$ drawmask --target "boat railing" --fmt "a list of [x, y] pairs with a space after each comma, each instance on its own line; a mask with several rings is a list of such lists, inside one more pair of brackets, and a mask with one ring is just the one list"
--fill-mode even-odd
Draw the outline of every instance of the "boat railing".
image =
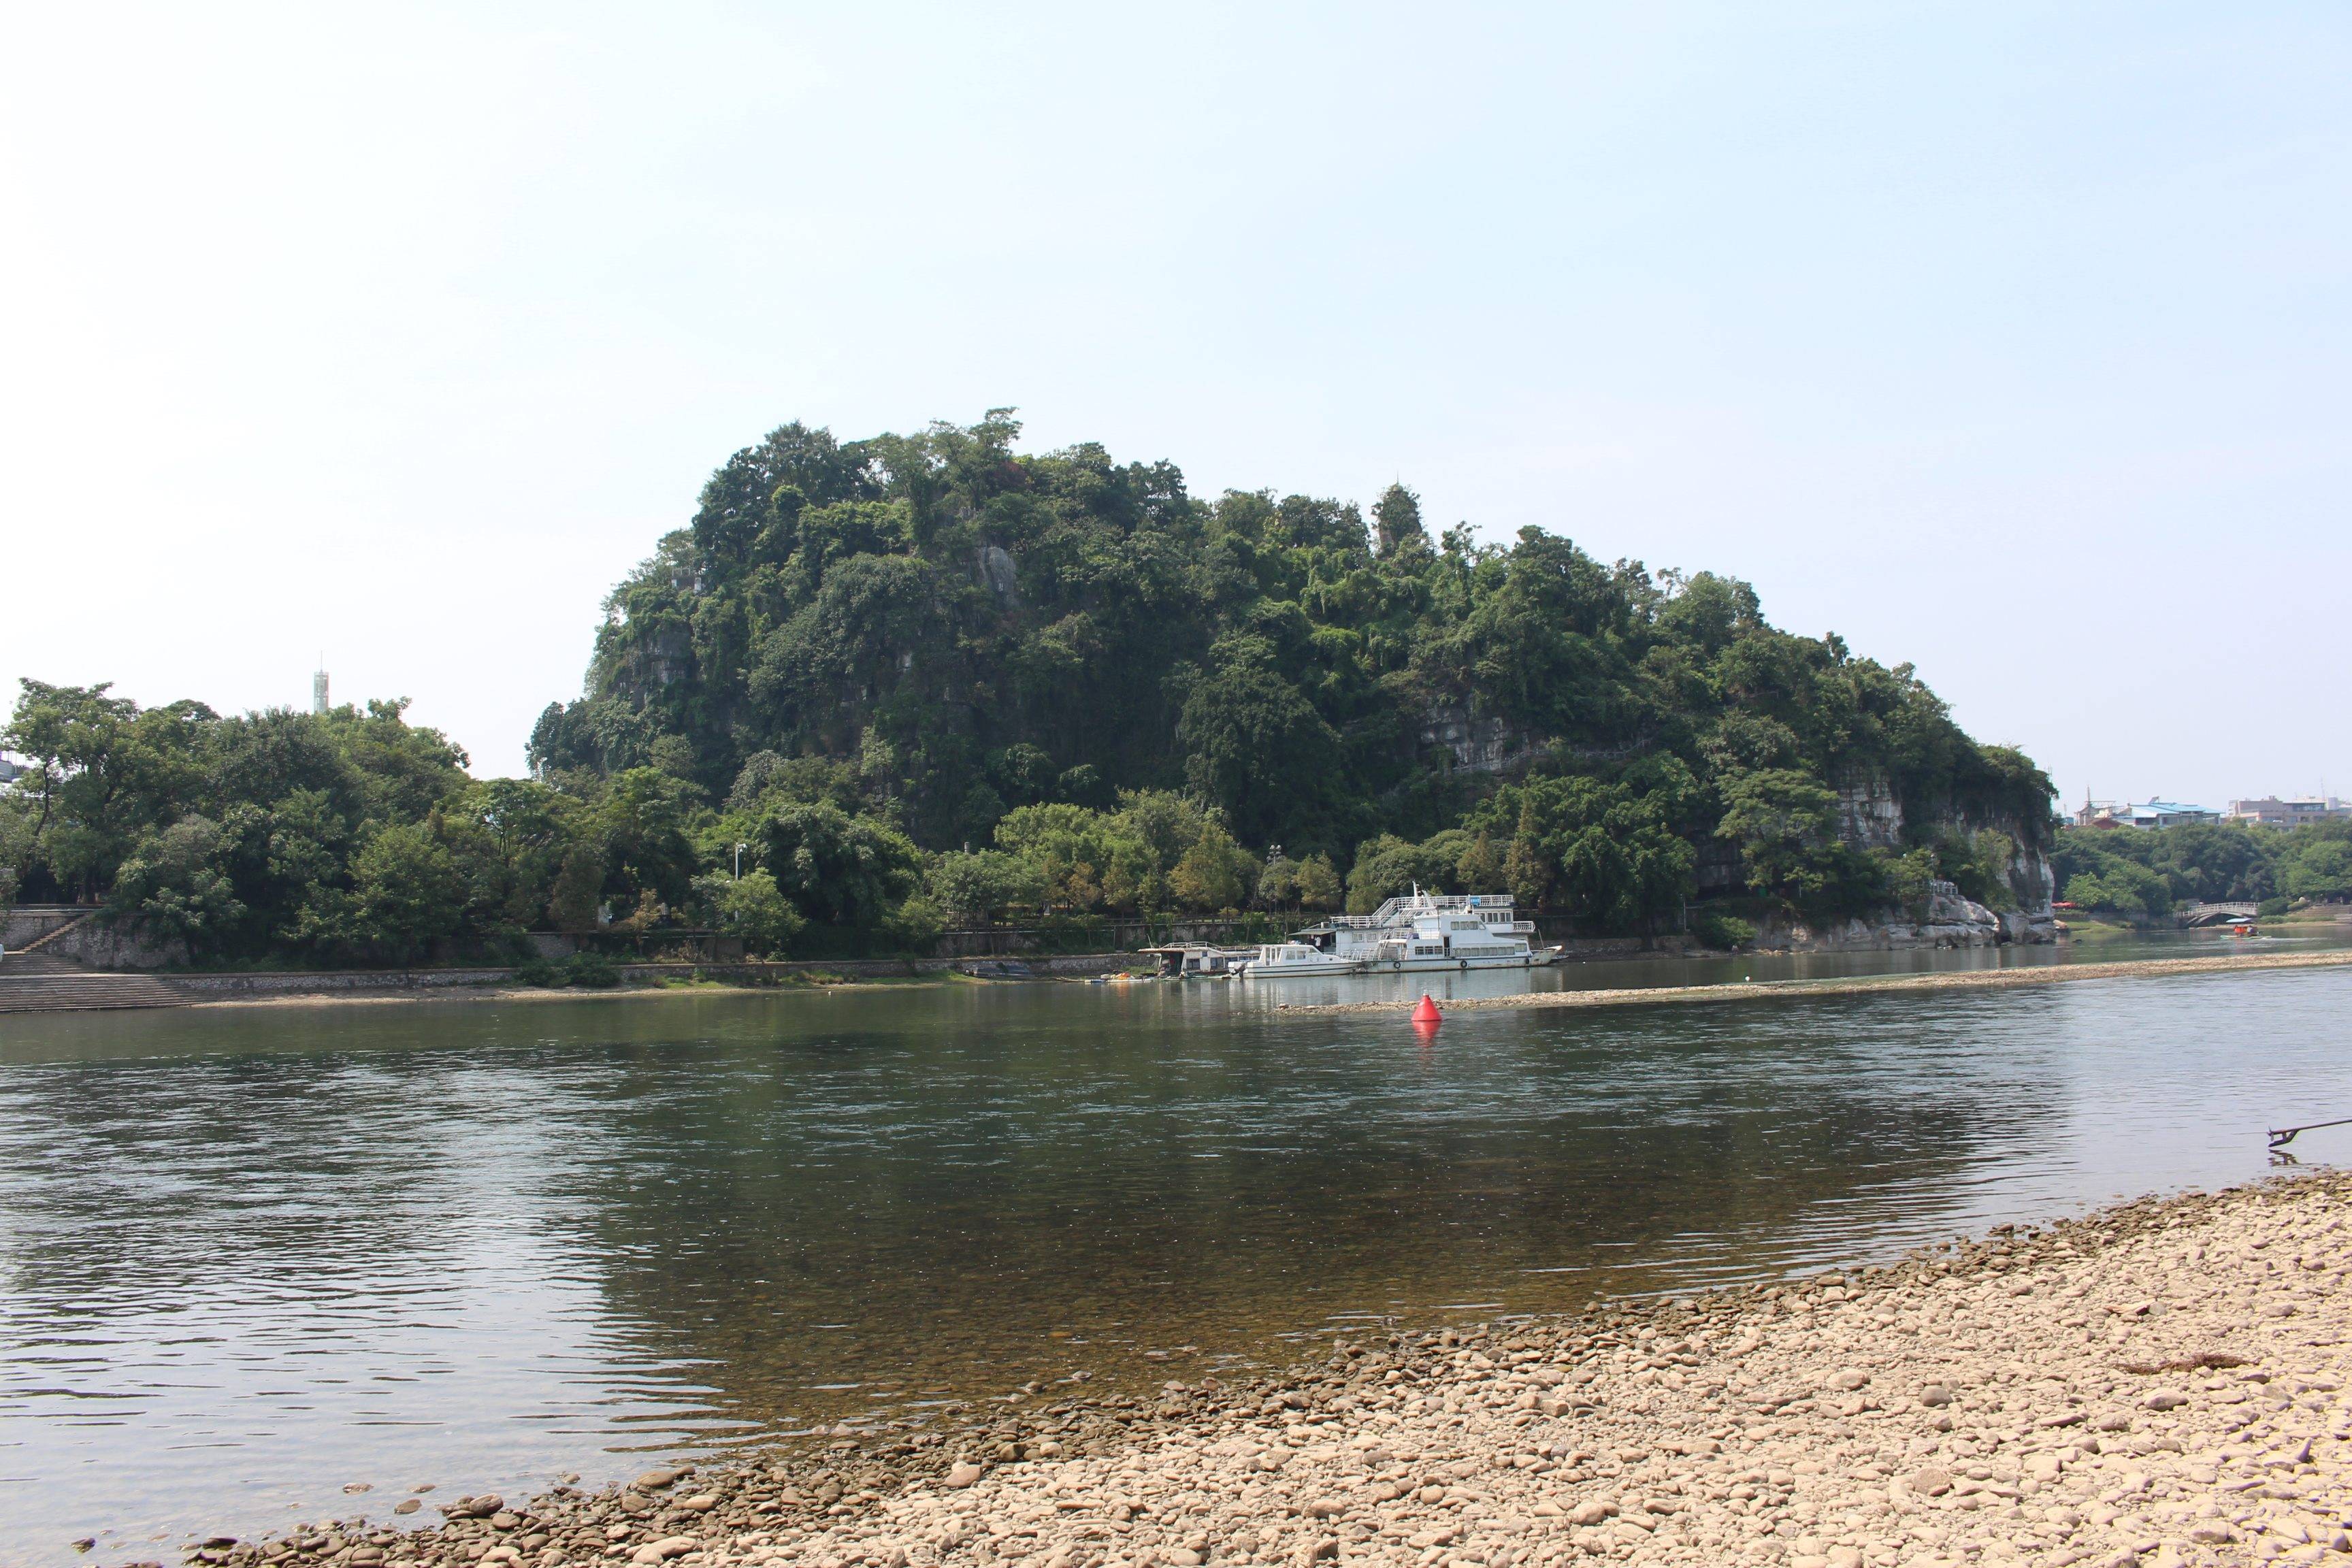
[[[1293, 934], [1294, 938], [1326, 931], [1381, 930], [1401, 924], [1403, 917], [1462, 911], [1508, 912], [1515, 907], [1512, 894], [1446, 895], [1417, 893], [1389, 898], [1372, 914], [1330, 914]], [[1516, 920], [1508, 923], [1491, 922], [1490, 930], [1532, 931], [1532, 922]]]
[[1513, 908], [1513, 897], [1507, 894], [1462, 895], [1416, 894], [1389, 898], [1370, 917], [1347, 917], [1376, 927], [1388, 924], [1402, 914], [1441, 913], [1471, 910], [1507, 910]]

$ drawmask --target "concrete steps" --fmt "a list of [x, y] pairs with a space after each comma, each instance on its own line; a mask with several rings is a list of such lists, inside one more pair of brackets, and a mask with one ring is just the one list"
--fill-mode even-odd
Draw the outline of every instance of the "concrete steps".
[[149, 975], [116, 973], [89, 970], [69, 961], [41, 952], [12, 953], [0, 962], [0, 1013], [88, 1010], [189, 1005], [193, 998], [168, 983]]

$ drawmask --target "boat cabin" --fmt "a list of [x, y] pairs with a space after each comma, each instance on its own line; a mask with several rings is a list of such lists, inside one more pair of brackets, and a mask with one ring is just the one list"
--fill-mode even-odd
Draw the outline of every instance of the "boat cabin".
[[1138, 950], [1157, 963], [1156, 973], [1162, 978], [1177, 978], [1229, 975], [1239, 972], [1255, 954], [1255, 949], [1234, 952], [1202, 944], [1171, 944]]

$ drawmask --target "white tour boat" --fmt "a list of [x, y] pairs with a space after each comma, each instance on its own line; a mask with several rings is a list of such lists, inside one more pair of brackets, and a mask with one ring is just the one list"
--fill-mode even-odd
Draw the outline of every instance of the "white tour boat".
[[1266, 979], [1315, 974], [1366, 973], [1535, 967], [1557, 961], [1560, 949], [1532, 946], [1533, 921], [1517, 919], [1511, 894], [1436, 895], [1415, 889], [1411, 895], [1390, 899], [1370, 916], [1337, 915], [1294, 933], [1287, 942], [1262, 946], [1241, 972], [1244, 979]]

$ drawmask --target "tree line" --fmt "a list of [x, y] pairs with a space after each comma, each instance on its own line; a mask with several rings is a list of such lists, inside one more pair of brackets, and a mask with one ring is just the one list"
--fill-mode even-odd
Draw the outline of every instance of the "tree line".
[[[26, 684], [1, 743], [31, 770], [0, 802], [0, 862], [23, 896], [89, 899], [185, 942], [198, 961], [402, 961], [426, 951], [495, 953], [526, 930], [726, 928], [762, 952], [822, 953], [921, 946], [945, 924], [999, 917], [1363, 909], [1410, 887], [1512, 890], [1525, 906], [1597, 933], [1652, 933], [1685, 925], [1700, 901], [1835, 915], [1919, 903], [1935, 877], [2005, 905], [2018, 857], [2051, 843], [2049, 781], [2024, 755], [1969, 738], [1916, 675], [1770, 626], [1748, 584], [1596, 559], [1559, 534], [1530, 527], [1502, 546], [1426, 525], [1413, 492], [1394, 484], [1371, 507], [1262, 490], [1195, 499], [1171, 464], [1117, 464], [1100, 447], [1016, 453], [1017, 423], [1001, 410], [977, 424], [850, 442], [791, 424], [719, 467], [695, 513], [609, 596], [581, 699], [550, 704], [532, 731], [530, 780], [476, 780], [446, 736], [406, 722], [402, 703], [225, 717], [192, 700], [143, 710], [106, 689]], [[1899, 806], [1901, 835], [1868, 831], [1857, 802]]]
[[2352, 819], [2329, 819], [2284, 829], [2242, 823], [2182, 825], [2158, 831], [2065, 827], [2059, 832], [2052, 858], [2063, 900], [2084, 910], [2112, 913], [2134, 919], [2163, 917], [2178, 904], [2191, 902], [2257, 902], [2268, 912], [2282, 912], [2297, 901], [2352, 900]]

